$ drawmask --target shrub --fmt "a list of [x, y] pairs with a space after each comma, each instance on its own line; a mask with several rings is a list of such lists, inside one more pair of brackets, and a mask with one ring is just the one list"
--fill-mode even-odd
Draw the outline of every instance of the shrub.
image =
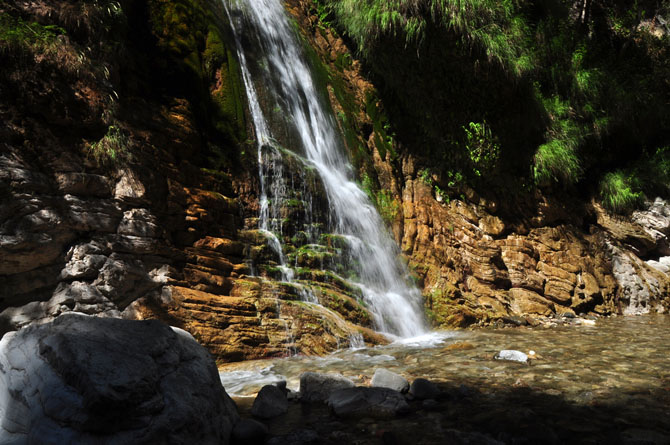
[[637, 189], [638, 182], [634, 176], [630, 174], [626, 174], [620, 170], [606, 174], [601, 181], [600, 186], [600, 196], [603, 206], [612, 211], [619, 213], [623, 213], [631, 210], [643, 202], [644, 196], [642, 192]]

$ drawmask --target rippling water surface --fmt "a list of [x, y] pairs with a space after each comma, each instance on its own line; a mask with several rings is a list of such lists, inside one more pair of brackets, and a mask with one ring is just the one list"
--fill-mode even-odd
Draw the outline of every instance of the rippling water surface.
[[[361, 385], [368, 384], [376, 368], [384, 368], [400, 374], [411, 380], [419, 376], [446, 383], [466, 382], [481, 388], [524, 387], [554, 395], [578, 404], [619, 403], [623, 400], [632, 404], [652, 394], [670, 394], [670, 316], [660, 316], [620, 317], [598, 320], [595, 325], [579, 324], [549, 328], [524, 328], [465, 331], [443, 331], [381, 347], [342, 350], [325, 357], [294, 356], [280, 359], [244, 362], [226, 365], [220, 369], [222, 382], [228, 393], [237, 396], [254, 395], [263, 385], [276, 380], [287, 380], [289, 388], [298, 390], [300, 373], [307, 371], [342, 373]], [[503, 349], [534, 350], [538, 358], [529, 365], [494, 360], [493, 355]]]

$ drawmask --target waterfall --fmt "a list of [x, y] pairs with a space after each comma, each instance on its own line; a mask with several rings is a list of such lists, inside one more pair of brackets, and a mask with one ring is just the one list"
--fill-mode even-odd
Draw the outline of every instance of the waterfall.
[[[235, 41], [258, 144], [259, 171], [261, 186], [259, 228], [265, 231], [280, 259], [283, 279], [291, 281], [294, 276], [285, 262], [281, 242], [276, 233], [281, 230], [272, 214], [272, 205], [282, 198], [286, 186], [281, 177], [281, 156], [274, 143], [273, 125], [269, 123], [271, 112], [281, 115], [292, 148], [302, 150], [307, 161], [316, 169], [326, 191], [334, 230], [348, 241], [351, 265], [357, 272], [356, 286], [360, 288], [367, 306], [374, 318], [375, 327], [379, 331], [404, 337], [418, 336], [426, 331], [421, 305], [421, 295], [416, 287], [408, 283], [408, 270], [398, 259], [398, 248], [387, 232], [381, 218], [368, 197], [355, 182], [332, 111], [323, 96], [317, 89], [303, 52], [302, 44], [283, 7], [281, 0], [239, 0], [229, 5], [224, 2], [235, 36]], [[273, 101], [271, 105], [261, 104], [257, 90], [260, 85]]]

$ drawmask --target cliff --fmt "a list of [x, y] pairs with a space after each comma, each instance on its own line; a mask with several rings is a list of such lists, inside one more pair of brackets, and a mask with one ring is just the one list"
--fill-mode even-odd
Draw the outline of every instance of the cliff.
[[[289, 350], [318, 355], [337, 348], [360, 334], [369, 342], [385, 341], [372, 331], [370, 314], [337, 268], [347, 250], [328, 232], [315, 244], [303, 240], [306, 223], [327, 225], [324, 194], [317, 180], [305, 174], [299, 160], [286, 152], [282, 174], [302, 191], [281, 208], [282, 230], [300, 286], [279, 281], [278, 260], [257, 228], [259, 184], [257, 158], [244, 90], [225, 14], [219, 3], [202, 0], [95, 2], [28, 2], [13, 0], [0, 5], [0, 121], [0, 326], [3, 333], [71, 311], [135, 319], [158, 318], [188, 331], [221, 361], [285, 355]], [[477, 323], [537, 323], [538, 317], [569, 312], [598, 314], [660, 312], [670, 309], [670, 285], [667, 262], [670, 213], [666, 202], [659, 199], [629, 216], [616, 216], [591, 199], [537, 190], [518, 196], [462, 183], [445, 194], [451, 180], [447, 172], [430, 168], [430, 159], [393, 132], [392, 118], [386, 116], [383, 97], [345, 41], [320, 21], [312, 2], [294, 1], [289, 5], [310, 48], [316, 75], [327, 89], [357, 171], [401, 248], [426, 299], [427, 314], [440, 326], [465, 326]], [[302, 302], [301, 286], [310, 286], [322, 305]], [[311, 195], [313, 219], [305, 223], [306, 195]]]

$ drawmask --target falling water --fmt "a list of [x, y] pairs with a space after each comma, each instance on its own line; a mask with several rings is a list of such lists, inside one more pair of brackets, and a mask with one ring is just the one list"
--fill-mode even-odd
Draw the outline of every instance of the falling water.
[[234, 29], [239, 59], [258, 141], [261, 188], [261, 210], [259, 227], [268, 233], [270, 243], [278, 253], [286, 279], [293, 279], [284, 261], [280, 240], [273, 234], [282, 228], [271, 227], [272, 215], [270, 201], [281, 199], [285, 184], [279, 179], [281, 155], [273, 145], [273, 135], [268, 124], [267, 107], [261, 107], [247, 57], [248, 53], [257, 59], [254, 76], [258, 82], [274, 100], [274, 107], [281, 110], [293, 142], [302, 148], [307, 159], [317, 170], [326, 190], [336, 231], [348, 240], [352, 264], [358, 275], [357, 283], [374, 318], [376, 328], [380, 331], [406, 337], [419, 335], [426, 330], [422, 314], [419, 290], [407, 283], [408, 271], [397, 259], [398, 249], [384, 228], [383, 221], [367, 196], [353, 180], [350, 165], [344, 155], [342, 140], [330, 109], [320, 97], [304, 56], [300, 40], [290, 22], [280, 0], [245, 0], [232, 5], [231, 25]]

